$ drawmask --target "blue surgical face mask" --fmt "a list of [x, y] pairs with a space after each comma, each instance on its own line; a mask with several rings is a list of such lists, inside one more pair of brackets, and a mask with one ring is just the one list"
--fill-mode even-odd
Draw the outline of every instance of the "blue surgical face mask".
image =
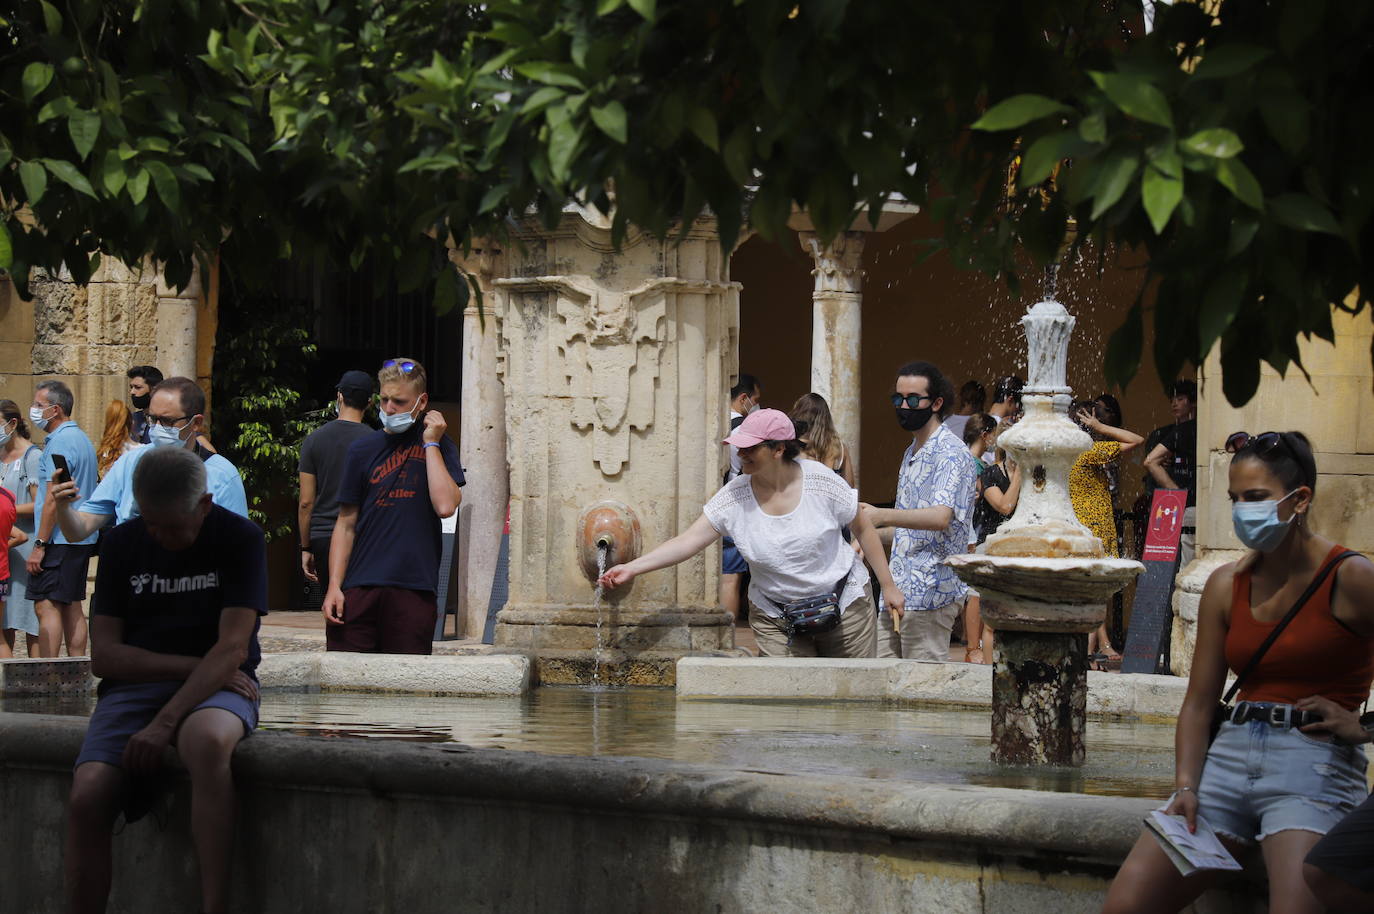
[[154, 423], [149, 429], [149, 440], [151, 445], [155, 447], [168, 446], [186, 446], [187, 440], [181, 437], [181, 429], [166, 427]]
[[29, 418], [32, 424], [41, 430], [46, 430], [51, 420], [43, 416], [51, 406], [45, 408], [36, 406], [31, 406], [29, 413]]
[[1237, 537], [1246, 547], [1263, 552], [1271, 552], [1281, 544], [1290, 529], [1294, 515], [1287, 522], [1278, 518], [1278, 505], [1299, 490], [1294, 490], [1278, 500], [1255, 501], [1249, 502], [1238, 501], [1232, 505], [1233, 525]]
[[412, 411], [392, 414], [382, 413], [380, 417], [384, 430], [389, 434], [400, 434], [410, 429], [415, 421], [415, 413], [419, 407], [419, 402]]

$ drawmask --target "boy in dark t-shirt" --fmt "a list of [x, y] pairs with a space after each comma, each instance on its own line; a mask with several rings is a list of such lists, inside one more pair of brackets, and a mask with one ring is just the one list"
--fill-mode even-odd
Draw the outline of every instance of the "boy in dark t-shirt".
[[350, 445], [338, 492], [339, 512], [331, 543], [328, 592], [322, 605], [329, 651], [430, 654], [437, 615], [436, 594], [442, 542], [440, 520], [458, 510], [464, 478], [455, 444], [445, 436], [446, 422], [440, 412], [428, 409], [424, 367], [410, 358], [389, 359], [378, 374], [382, 428]]
[[262, 532], [252, 522], [211, 502], [204, 463], [186, 448], [156, 448], [135, 467], [132, 484], [141, 515], [110, 530], [103, 542], [92, 609], [92, 671], [102, 679], [97, 702], [74, 771], [65, 854], [68, 910], [103, 910], [110, 884], [110, 832], [131, 779], [156, 773], [168, 746], [173, 746], [191, 778], [193, 832], [201, 875], [203, 911], [225, 911], [234, 801], [229, 762], [235, 746], [257, 726], [258, 617], [266, 612], [265, 546]]

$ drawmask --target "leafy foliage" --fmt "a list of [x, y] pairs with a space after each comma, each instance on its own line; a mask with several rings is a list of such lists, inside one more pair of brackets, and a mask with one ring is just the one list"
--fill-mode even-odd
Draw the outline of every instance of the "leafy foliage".
[[552, 224], [570, 199], [613, 213], [617, 239], [634, 226], [664, 236], [709, 208], [729, 248], [746, 228], [778, 238], [795, 206], [806, 206], [823, 237], [878, 214], [894, 193], [919, 204], [944, 225], [943, 243], [957, 263], [1018, 281], [1018, 251], [1048, 263], [1070, 237], [1146, 249], [1150, 258], [1139, 301], [1108, 347], [1109, 375], [1123, 385], [1137, 372], [1146, 317], [1155, 324], [1154, 370], [1167, 379], [1220, 343], [1227, 398], [1239, 404], [1253, 395], [1262, 361], [1284, 371], [1297, 362], [1300, 337], [1332, 337], [1331, 305], [1365, 305], [1374, 171], [1368, 160], [1374, 7], [1328, 0], [1224, 1], [1213, 16], [1196, 4], [1155, 5], [1156, 31], [1143, 34], [1139, 4], [1118, 0], [928, 3], [881, 0], [364, 0], [69, 0], [61, 6], [27, 0], [1, 22], [0, 121], [0, 258], [23, 284], [30, 267], [68, 263], [79, 278], [94, 253], [164, 258], [174, 280], [187, 276], [192, 254], [217, 248], [249, 278], [282, 258], [329, 257], [410, 289], [432, 284], [439, 308], [462, 305], [471, 289], [453, 270], [433, 268], [436, 244], [502, 233], [532, 212]]
[[332, 417], [330, 408], [316, 409], [299, 392], [308, 389], [307, 368], [317, 349], [311, 341], [309, 304], [298, 300], [286, 300], [270, 295], [237, 294], [241, 287], [230, 280], [225, 289], [234, 298], [233, 307], [224, 309], [217, 333], [213, 396], [214, 441], [243, 476], [250, 517], [264, 529], [269, 540], [292, 534], [295, 524], [299, 447], [305, 436]]

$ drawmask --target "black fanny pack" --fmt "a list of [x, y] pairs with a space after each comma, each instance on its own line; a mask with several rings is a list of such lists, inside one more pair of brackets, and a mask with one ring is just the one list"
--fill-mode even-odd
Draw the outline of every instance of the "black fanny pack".
[[781, 610], [782, 624], [790, 639], [798, 635], [815, 635], [830, 631], [839, 625], [841, 617], [840, 599], [849, 576], [847, 572], [837, 583], [831, 592], [784, 603], [769, 600]]

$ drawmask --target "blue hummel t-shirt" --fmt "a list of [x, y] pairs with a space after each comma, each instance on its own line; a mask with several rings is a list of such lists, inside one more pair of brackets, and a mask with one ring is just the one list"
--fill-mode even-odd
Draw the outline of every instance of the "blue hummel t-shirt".
[[[99, 515], [114, 515], [116, 525], [138, 516], [139, 512], [133, 493], [133, 473], [138, 461], [153, 448], [149, 446], [130, 451], [118, 458], [78, 510], [82, 512]], [[214, 503], [246, 518], [248, 514], [245, 492], [241, 476], [230, 461], [216, 453], [204, 461], [207, 474], [207, 487]], [[80, 491], [84, 493], [91, 490], [81, 486]]]
[[[63, 455], [80, 492], [88, 492], [97, 485], [97, 459], [94, 447], [87, 436], [74, 422], [69, 420], [50, 433], [45, 440], [39, 466], [38, 486], [35, 500], [34, 529], [41, 523], [42, 512], [49, 483], [56, 470], [52, 458], [55, 453]], [[62, 532], [59, 525], [54, 525], [51, 542], [58, 544], [66, 544], [70, 542]], [[77, 544], [92, 544], [96, 542], [97, 534], [93, 533]]]
[[[359, 506], [355, 537], [342, 589], [365, 586], [401, 588], [436, 593], [442, 541], [440, 519], [430, 500], [421, 423], [416, 423], [409, 431], [393, 435], [379, 430], [354, 442], [349, 449], [338, 495], [339, 503]], [[454, 482], [461, 486], [466, 483], [456, 447], [447, 436], [440, 441], [440, 454]]]
[[[138, 517], [107, 532], [102, 544], [91, 614], [118, 617], [124, 621], [123, 643], [159, 653], [203, 658], [219, 639], [220, 616], [224, 608], [249, 608], [264, 616], [267, 610], [265, 541], [263, 533], [254, 523], [219, 506], [211, 506], [195, 542], [185, 550], [169, 551], [158, 544], [147, 531], [143, 520]], [[260, 660], [259, 638], [256, 623], [247, 656], [240, 669], [252, 676]], [[101, 682], [101, 692], [119, 683], [106, 679]]]

